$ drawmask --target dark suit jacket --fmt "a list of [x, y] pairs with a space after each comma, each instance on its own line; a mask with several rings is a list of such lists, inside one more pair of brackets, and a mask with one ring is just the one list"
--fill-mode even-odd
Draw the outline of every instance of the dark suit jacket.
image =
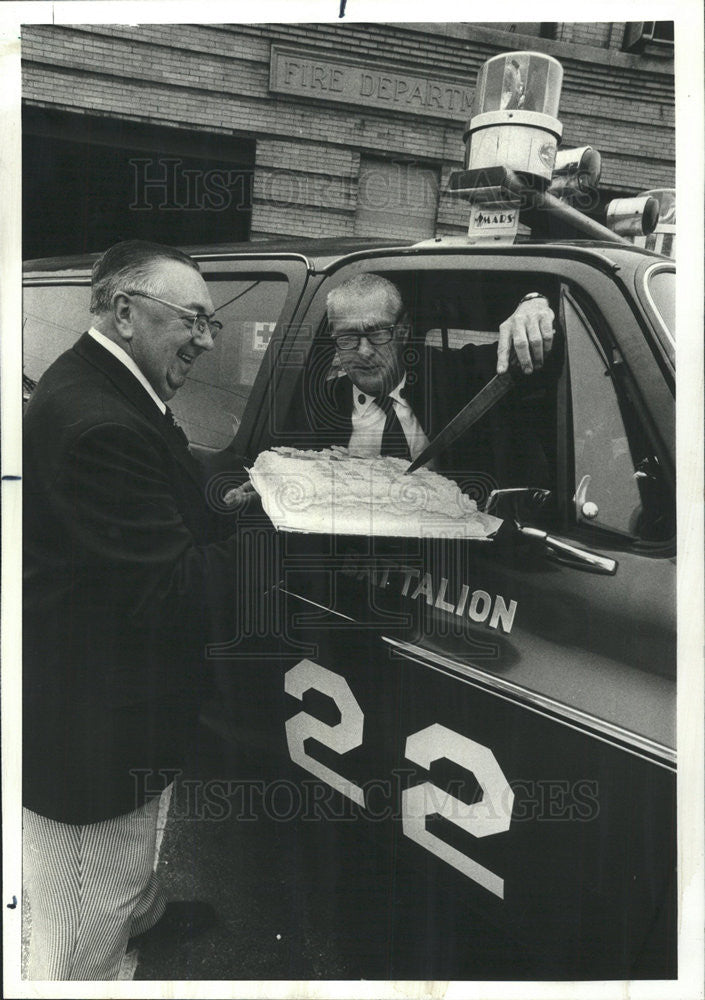
[[204, 682], [204, 649], [207, 639], [226, 638], [233, 597], [234, 538], [224, 538], [206, 503], [200, 468], [168, 426], [152, 399], [119, 361], [86, 334], [47, 370], [27, 406], [24, 423], [24, 804], [35, 812], [67, 823], [90, 823], [131, 810], [167, 781], [157, 770], [181, 767], [185, 743], [195, 723]]
[[[436, 458], [437, 470], [458, 480], [467, 491], [480, 499], [493, 487], [544, 485], [550, 477], [548, 458], [549, 417], [545, 407], [545, 390], [553, 376], [548, 365], [546, 371], [526, 378], [467, 432]], [[496, 370], [496, 344], [468, 345], [460, 350], [445, 352], [418, 344], [406, 350], [407, 374], [405, 397], [429, 439], [433, 439], [448, 422], [493, 376]], [[347, 445], [352, 431], [353, 385], [346, 375], [330, 381], [311, 380], [305, 390], [307, 399], [307, 422], [313, 433], [304, 446]], [[313, 373], [326, 371], [326, 366], [310, 366]]]

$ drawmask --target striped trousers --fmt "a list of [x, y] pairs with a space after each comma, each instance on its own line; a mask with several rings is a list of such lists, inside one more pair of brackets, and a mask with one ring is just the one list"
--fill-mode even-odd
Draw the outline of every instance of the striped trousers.
[[166, 908], [166, 899], [154, 869], [157, 822], [160, 801], [158, 797], [133, 812], [93, 824], [71, 825], [45, 818], [27, 809], [23, 810], [23, 878], [31, 909], [31, 937], [29, 953], [28, 978], [32, 980], [116, 980], [129, 937], [147, 930], [159, 920]]

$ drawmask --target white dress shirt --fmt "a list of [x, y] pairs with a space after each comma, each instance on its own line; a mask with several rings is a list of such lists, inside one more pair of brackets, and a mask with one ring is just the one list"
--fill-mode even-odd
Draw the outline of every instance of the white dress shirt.
[[129, 354], [118, 345], [94, 328], [90, 327], [88, 334], [123, 364], [134, 376], [140, 383], [154, 401], [162, 414], [166, 414], [166, 404], [158, 396], [149, 382]]
[[[386, 417], [384, 410], [375, 403], [373, 396], [364, 393], [353, 384], [352, 432], [348, 447], [353, 454], [365, 457], [375, 457], [381, 455], [382, 438]], [[428, 438], [408, 403], [400, 394], [406, 383], [406, 373], [401, 381], [389, 394], [407, 442], [412, 460], [428, 445]]]

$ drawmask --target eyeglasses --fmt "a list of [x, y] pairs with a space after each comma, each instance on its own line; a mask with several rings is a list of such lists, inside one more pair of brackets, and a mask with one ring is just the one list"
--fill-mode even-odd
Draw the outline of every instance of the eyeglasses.
[[361, 338], [365, 337], [369, 344], [373, 346], [381, 346], [392, 341], [397, 323], [390, 326], [379, 328], [376, 330], [363, 333], [351, 332], [344, 332], [336, 335], [332, 338], [339, 350], [345, 351], [358, 349], [360, 344]]
[[130, 295], [136, 295], [150, 299], [160, 303], [176, 311], [181, 313], [184, 317], [188, 316], [192, 321], [191, 332], [192, 336], [196, 335], [201, 336], [208, 332], [213, 340], [223, 328], [223, 324], [212, 318], [213, 314], [209, 315], [202, 313], [194, 312], [185, 307], [174, 304], [149, 293], [137, 290], [134, 290], [126, 293]]

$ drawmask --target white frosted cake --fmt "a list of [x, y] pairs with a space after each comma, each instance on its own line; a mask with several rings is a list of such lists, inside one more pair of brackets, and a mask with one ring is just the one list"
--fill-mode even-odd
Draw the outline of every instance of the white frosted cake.
[[367, 458], [350, 455], [346, 449], [335, 448], [316, 451], [305, 451], [289, 448], [276, 448], [260, 454], [249, 472], [251, 481], [261, 498], [265, 512], [279, 530], [333, 534], [463, 538], [486, 538], [495, 532], [502, 522], [497, 518], [478, 512], [476, 502], [461, 492], [454, 482], [432, 471], [420, 469], [405, 477], [408, 462], [392, 457]]

